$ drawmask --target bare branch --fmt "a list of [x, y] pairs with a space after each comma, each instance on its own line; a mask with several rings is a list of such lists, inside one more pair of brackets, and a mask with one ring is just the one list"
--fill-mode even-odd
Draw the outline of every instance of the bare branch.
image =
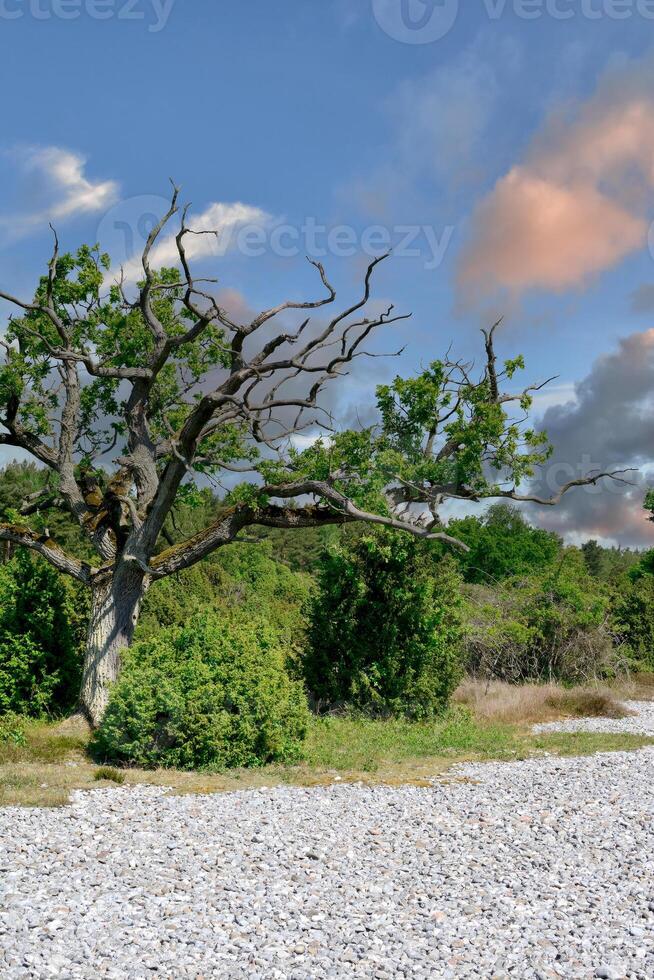
[[340, 513], [351, 520], [377, 524], [405, 531], [417, 537], [443, 541], [464, 551], [470, 550], [462, 542], [442, 532], [430, 532], [429, 530], [407, 522], [361, 510], [351, 500], [325, 481], [305, 480], [293, 484], [264, 487], [262, 492], [268, 496], [284, 499], [307, 495], [314, 495], [325, 500]]
[[30, 495], [26, 498], [20, 508], [20, 514], [24, 516], [28, 516], [37, 512], [50, 509], [67, 510], [66, 503], [63, 497], [59, 496], [49, 488], [45, 488]]
[[286, 301], [259, 314], [245, 330], [245, 335], [250, 335], [269, 320], [286, 310], [300, 310], [317, 309], [333, 302], [336, 297], [336, 292], [328, 280], [323, 266], [320, 262], [307, 258], [308, 262], [318, 270], [323, 284], [327, 290], [329, 295], [319, 300], [304, 302]]
[[140, 292], [139, 299], [140, 307], [146, 323], [152, 332], [158, 345], [164, 345], [166, 340], [166, 334], [164, 329], [152, 309], [150, 298], [154, 277], [150, 265], [150, 253], [161, 232], [172, 216], [178, 211], [177, 204], [179, 189], [173, 184], [173, 192], [170, 207], [166, 213], [152, 229], [148, 237], [142, 256], [142, 261], [145, 277], [145, 282]]
[[497, 402], [499, 396], [497, 375], [496, 368], [496, 356], [494, 350], [494, 334], [496, 330], [502, 322], [504, 318], [499, 318], [489, 331], [482, 330], [485, 340], [485, 347], [487, 359], [487, 377], [490, 384], [491, 396], [493, 401]]
[[637, 468], [628, 468], [621, 470], [602, 472], [589, 476], [572, 480], [563, 485], [556, 494], [549, 498], [543, 498], [536, 495], [519, 495], [515, 490], [498, 492], [484, 495], [488, 498], [505, 498], [520, 502], [530, 502], [545, 506], [556, 506], [565, 494], [570, 490], [576, 487], [595, 485], [602, 479], [608, 478], [620, 483], [631, 486], [636, 485], [632, 482], [621, 478], [623, 473], [637, 472]]

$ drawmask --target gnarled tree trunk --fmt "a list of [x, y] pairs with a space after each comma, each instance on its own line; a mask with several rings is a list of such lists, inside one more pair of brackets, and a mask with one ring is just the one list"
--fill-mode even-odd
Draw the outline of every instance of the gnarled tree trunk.
[[138, 619], [141, 602], [148, 585], [147, 579], [139, 569], [123, 565], [115, 574], [94, 584], [80, 695], [80, 709], [94, 728], [100, 724], [108, 703], [111, 685], [118, 679], [121, 663], [121, 651], [131, 644]]

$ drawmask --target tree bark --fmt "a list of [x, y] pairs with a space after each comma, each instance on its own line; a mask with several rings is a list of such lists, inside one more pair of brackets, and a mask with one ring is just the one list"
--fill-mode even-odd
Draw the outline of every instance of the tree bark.
[[119, 676], [121, 664], [121, 651], [130, 646], [138, 619], [141, 602], [149, 583], [140, 570], [124, 567], [109, 579], [93, 586], [91, 607], [80, 695], [80, 710], [94, 728], [99, 727], [107, 707], [111, 686]]

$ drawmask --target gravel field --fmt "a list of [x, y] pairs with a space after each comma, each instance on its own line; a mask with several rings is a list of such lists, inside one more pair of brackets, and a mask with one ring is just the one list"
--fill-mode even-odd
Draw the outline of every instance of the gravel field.
[[592, 718], [575, 719], [559, 722], [554, 722], [535, 725], [532, 729], [536, 732], [583, 732], [625, 733], [654, 735], [654, 702], [623, 701], [625, 708], [635, 713], [633, 717], [618, 719], [604, 718], [600, 717]]
[[152, 786], [76, 793], [69, 807], [54, 809], [0, 809], [0, 976], [5, 980], [27, 977], [96, 978], [184, 977], [267, 978], [450, 978], [654, 978], [654, 747], [632, 753], [603, 754], [581, 759], [544, 759], [462, 766], [432, 788], [347, 785], [308, 789], [284, 787], [202, 797], [173, 797]]

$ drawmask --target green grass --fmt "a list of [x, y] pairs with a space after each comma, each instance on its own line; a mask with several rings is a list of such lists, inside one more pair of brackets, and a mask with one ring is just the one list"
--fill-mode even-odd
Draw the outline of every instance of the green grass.
[[414, 723], [400, 720], [382, 721], [366, 719], [336, 718], [316, 719], [307, 738], [306, 763], [314, 768], [341, 771], [379, 772], [389, 767], [429, 760], [444, 763], [471, 758], [480, 760], [525, 758], [534, 754], [583, 755], [598, 751], [612, 751], [633, 749], [654, 743], [654, 739], [630, 734], [570, 733], [533, 734], [520, 725], [478, 722], [468, 711], [453, 708], [443, 719], [428, 723]]
[[24, 761], [27, 757], [30, 761], [51, 764], [56, 764], [71, 758], [76, 753], [85, 753], [87, 740], [86, 735], [61, 732], [56, 724], [42, 721], [22, 720], [23, 739], [0, 741], [0, 765]]
[[400, 720], [378, 720], [334, 717], [314, 720], [307, 740], [305, 754], [307, 764], [314, 767], [350, 771], [374, 772], [386, 763], [394, 765], [410, 760], [475, 754], [483, 758], [498, 757], [513, 745], [514, 726], [497, 724], [479, 724], [466, 709], [453, 709], [442, 719], [427, 723], [418, 723]]
[[601, 751], [634, 750], [654, 743], [653, 738], [624, 734], [578, 733], [532, 734], [529, 726], [476, 719], [468, 708], [455, 707], [442, 718], [430, 723], [345, 717], [313, 719], [307, 738], [303, 763], [295, 766], [272, 766], [221, 773], [184, 773], [173, 770], [145, 771], [127, 768], [119, 770], [95, 765], [85, 752], [90, 734], [79, 724], [58, 724], [20, 720], [25, 739], [0, 743], [0, 805], [60, 805], [66, 803], [72, 790], [97, 787], [99, 781], [132, 785], [142, 783], [169, 786], [177, 793], [205, 793], [279, 784], [316, 785], [341, 780], [373, 783], [429, 785], [431, 780], [447, 773], [455, 763], [469, 761], [512, 760], [542, 755], [583, 755]]
[[94, 781], [107, 781], [122, 785], [125, 781], [125, 774], [117, 769], [107, 766], [101, 766], [94, 772]]

